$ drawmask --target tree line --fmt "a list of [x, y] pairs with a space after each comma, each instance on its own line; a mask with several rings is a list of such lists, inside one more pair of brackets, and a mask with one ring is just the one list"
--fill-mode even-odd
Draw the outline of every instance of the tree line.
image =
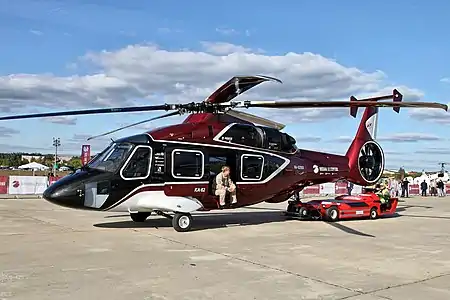
[[[16, 167], [32, 162], [36, 162], [49, 167], [52, 168], [54, 163], [54, 155], [50, 154], [32, 153], [0, 153], [0, 166], [5, 167]], [[78, 156], [74, 156], [68, 161], [58, 161], [58, 167], [65, 166], [75, 168], [79, 168], [82, 166], [81, 162], [81, 158]], [[39, 156], [37, 157], [32, 157], [30, 161], [26, 159], [22, 159], [22, 156]]]

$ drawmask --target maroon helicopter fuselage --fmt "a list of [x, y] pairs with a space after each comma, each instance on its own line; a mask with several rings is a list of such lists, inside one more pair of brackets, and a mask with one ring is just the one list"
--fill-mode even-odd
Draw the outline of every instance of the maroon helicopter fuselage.
[[[115, 141], [80, 170], [57, 181], [44, 192], [44, 198], [53, 203], [74, 208], [103, 210], [108, 211], [186, 211], [219, 209], [219, 200], [212, 190], [212, 183], [222, 166], [227, 165], [231, 168], [230, 178], [236, 184], [238, 202], [233, 208], [251, 205], [264, 201], [274, 203], [286, 201], [297, 191], [301, 191], [306, 186], [345, 179], [364, 185], [371, 183], [362, 177], [359, 155], [363, 146], [370, 143], [381, 149], [372, 139], [367, 129], [368, 120], [376, 114], [376, 108], [367, 108], [364, 114], [357, 133], [346, 155], [340, 155], [297, 149], [294, 138], [276, 129], [252, 124], [225, 114], [192, 114], [183, 123], [155, 129], [143, 134], [127, 137]], [[134, 158], [136, 164], [143, 164], [145, 171], [139, 175], [126, 173]], [[114, 159], [113, 167], [107, 166], [107, 156], [112, 154], [120, 157]], [[372, 182], [378, 180], [384, 165], [384, 159], [382, 155], [379, 170]], [[139, 158], [140, 153], [148, 156]]]

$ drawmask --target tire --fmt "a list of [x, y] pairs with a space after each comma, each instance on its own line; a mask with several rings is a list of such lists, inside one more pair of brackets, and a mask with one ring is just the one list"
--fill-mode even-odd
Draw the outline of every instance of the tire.
[[326, 211], [327, 220], [333, 222], [338, 221], [339, 217], [339, 212], [337, 208], [333, 206], [333, 207], [328, 208]]
[[186, 232], [190, 230], [192, 226], [193, 219], [190, 213], [175, 213], [173, 218], [172, 221], [172, 225], [174, 229], [178, 232]]
[[151, 212], [138, 212], [136, 213], [130, 213], [130, 215], [131, 219], [135, 222], [145, 222], [147, 218], [151, 215]]
[[378, 217], [378, 211], [376, 207], [372, 207], [370, 211], [370, 219], [377, 219]]
[[301, 207], [298, 213], [299, 213], [300, 218], [307, 218], [308, 216], [308, 211], [305, 207]]

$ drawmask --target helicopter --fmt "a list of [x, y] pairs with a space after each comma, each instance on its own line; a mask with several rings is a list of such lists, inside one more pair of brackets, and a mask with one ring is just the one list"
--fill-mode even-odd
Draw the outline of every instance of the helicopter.
[[[281, 79], [260, 75], [248, 76], [234, 76], [203, 101], [180, 104], [168, 104], [55, 112], [0, 117], [0, 121], [46, 117], [135, 112], [171, 111], [162, 115], [131, 124], [90, 138], [98, 138], [137, 125], [172, 116], [190, 114], [182, 123], [153, 129], [147, 132], [114, 140], [103, 150], [77, 171], [60, 179], [48, 187], [43, 194], [44, 199], [54, 204], [71, 208], [129, 213], [134, 222], [144, 222], [153, 213], [172, 219], [172, 227], [179, 232], [189, 231], [193, 224], [192, 212], [244, 207], [262, 202], [275, 203], [284, 202], [307, 186], [345, 179], [359, 185], [365, 186], [375, 183], [381, 178], [385, 162], [383, 150], [375, 138], [378, 108], [389, 107], [399, 114], [400, 107], [448, 109], [447, 105], [427, 102], [402, 102], [403, 95], [394, 88], [393, 94], [362, 99], [351, 96], [349, 101], [289, 101], [285, 100], [261, 101], [232, 101], [238, 96], [264, 82], [282, 83]], [[357, 132], [345, 155], [340, 155], [297, 148], [295, 137], [281, 131], [286, 125], [245, 112], [238, 109], [261, 108], [310, 108], [317, 109], [350, 107], [350, 115], [356, 118], [358, 107], [365, 107]], [[236, 185], [237, 203], [221, 207], [213, 189], [213, 181], [224, 165], [229, 166], [231, 179]]]

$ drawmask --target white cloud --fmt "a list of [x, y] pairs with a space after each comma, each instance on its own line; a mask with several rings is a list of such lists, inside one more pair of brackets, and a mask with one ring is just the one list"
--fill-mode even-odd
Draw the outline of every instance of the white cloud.
[[51, 117], [43, 119], [44, 120], [53, 123], [57, 124], [72, 125], [76, 125], [77, 121], [78, 120], [74, 117], [68, 116], [60, 116], [56, 117]]
[[439, 141], [444, 140], [443, 138], [435, 135], [423, 133], [396, 133], [398, 134], [394, 134], [387, 136], [382, 136], [376, 139], [382, 141], [401, 143], [406, 142], [412, 142], [433, 141]]
[[299, 143], [312, 143], [319, 142], [323, 139], [321, 137], [317, 136], [298, 136], [300, 137], [295, 137], [295, 140]]
[[330, 140], [330, 142], [343, 143], [351, 143], [354, 138], [355, 137], [345, 136], [340, 136], [336, 138]]
[[184, 32], [180, 29], [171, 28], [165, 27], [160, 27], [162, 28], [158, 28], [157, 31], [158, 33], [163, 34], [175, 33], [179, 33]]
[[[420, 121], [429, 121], [444, 125], [450, 125], [450, 113], [443, 110], [429, 109], [411, 109], [410, 114], [411, 117]], [[450, 102], [448, 105], [450, 106]]]
[[201, 44], [205, 50], [207, 52], [213, 54], [222, 55], [226, 55], [234, 53], [248, 53], [252, 51], [252, 49], [251, 48], [247, 48], [242, 46], [224, 42], [201, 42]]
[[15, 145], [8, 143], [0, 143], [0, 153], [15, 153], [19, 152], [24, 153], [34, 153], [39, 152], [45, 154], [46, 154], [54, 152], [54, 148], [48, 147], [34, 147], [23, 145]]
[[226, 27], [224, 28], [216, 28], [215, 31], [221, 34], [226, 35], [233, 35], [238, 34], [240, 33], [236, 30], [231, 28], [226, 28]]
[[20, 133], [20, 131], [15, 129], [9, 128], [2, 126], [0, 126], [0, 138], [10, 137], [12, 136]]
[[440, 81], [441, 82], [446, 83], [450, 83], [450, 78], [448, 77], [443, 77], [445, 78], [441, 78]]
[[30, 30], [29, 32], [32, 34], [39, 36], [43, 35], [43, 32], [38, 30]]
[[[390, 142], [399, 143], [410, 142], [433, 141], [442, 141], [447, 139], [435, 135], [423, 133], [398, 133], [390, 135], [377, 137], [377, 141], [382, 142]], [[346, 143], [350, 143], [355, 138], [348, 136], [341, 136], [330, 140], [330, 142]], [[391, 154], [395, 153], [400, 155], [400, 152], [392, 151], [391, 150]]]
[[450, 155], [450, 147], [432, 147], [423, 149], [421, 149], [414, 152], [418, 154], [433, 155], [441, 155], [439, 154], [446, 155]]
[[[16, 112], [37, 107], [49, 109], [54, 108], [56, 99], [59, 107], [64, 109], [75, 108], [115, 106], [129, 106], [144, 98], [146, 104], [163, 102], [172, 103], [201, 101], [232, 76], [262, 74], [277, 77], [283, 80], [284, 84], [267, 83], [257, 87], [254, 91], [239, 97], [243, 99], [252, 99], [321, 100], [348, 99], [352, 94], [359, 98], [371, 95], [391, 93], [393, 87], [386, 83], [386, 75], [380, 71], [367, 72], [353, 67], [348, 67], [318, 54], [289, 52], [283, 55], [267, 55], [263, 53], [257, 53], [245, 47], [222, 43], [202, 43], [209, 47], [210, 52], [186, 50], [182, 51], [169, 51], [154, 45], [133, 45], [113, 51], [92, 52], [84, 56], [83, 60], [96, 70], [95, 74], [60, 77], [49, 74], [15, 74], [0, 77], [0, 110]], [[348, 116], [348, 109], [279, 109], [256, 109], [248, 112], [258, 113], [283, 123], [311, 121], [319, 121], [325, 118]], [[405, 100], [418, 100], [422, 95], [421, 91], [400, 86], [400, 90], [405, 96]]]

